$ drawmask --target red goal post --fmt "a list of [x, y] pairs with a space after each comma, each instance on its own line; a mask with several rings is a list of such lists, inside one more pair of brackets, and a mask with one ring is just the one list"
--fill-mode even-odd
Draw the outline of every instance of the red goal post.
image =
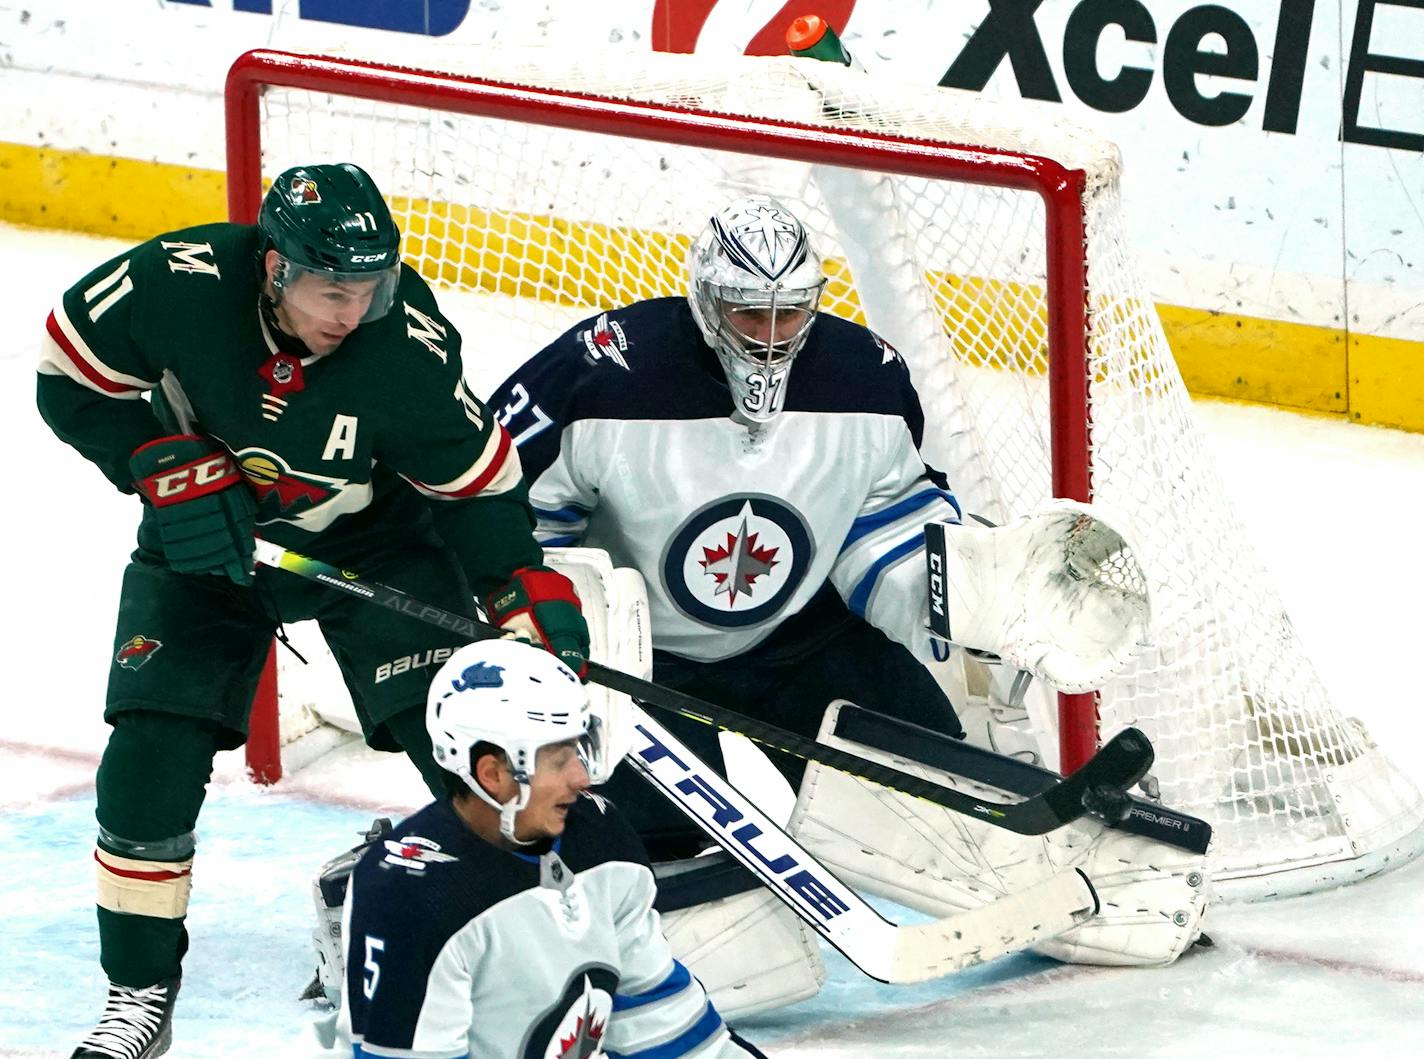
[[[1029, 690], [1035, 728], [1057, 740], [1048, 761], [1070, 772], [1109, 734], [1134, 724], [1153, 738], [1163, 802], [1213, 822], [1213, 874], [1243, 895], [1304, 891], [1414, 856], [1424, 847], [1424, 798], [1327, 695], [1220, 488], [1151, 300], [1133, 265], [1122, 218], [1117, 149], [1086, 132], [952, 91], [879, 78], [814, 60], [609, 52], [576, 54], [438, 46], [424, 40], [404, 55], [359, 59], [255, 50], [233, 64], [226, 86], [229, 207], [233, 221], [254, 221], [266, 181], [291, 164], [351, 160], [370, 170], [405, 233], [404, 258], [441, 289], [442, 308], [471, 337], [452, 305], [476, 296], [518, 325], [503, 341], [530, 355], [574, 320], [639, 299], [685, 293], [685, 248], [716, 202], [748, 190], [770, 190], [805, 219], [828, 267], [823, 310], [868, 324], [905, 356], [926, 412], [925, 459], [945, 472], [967, 510], [1003, 522], [1057, 496], [1103, 504], [1134, 528], [1153, 598], [1153, 628], [1141, 657], [1097, 694], [1057, 698]], [[275, 703], [255, 703], [248, 757], [257, 776], [281, 774]]]

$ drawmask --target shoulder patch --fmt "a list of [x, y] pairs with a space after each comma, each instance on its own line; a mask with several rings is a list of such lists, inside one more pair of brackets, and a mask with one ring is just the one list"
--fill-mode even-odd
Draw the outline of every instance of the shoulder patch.
[[453, 862], [459, 858], [441, 851], [441, 846], [432, 840], [419, 836], [409, 835], [395, 840], [387, 839], [383, 842], [386, 852], [381, 862], [383, 867], [391, 866], [405, 869], [408, 874], [419, 874], [424, 872], [428, 864]]
[[870, 335], [882, 353], [882, 365], [896, 362], [904, 366], [904, 362], [900, 353], [888, 342], [872, 331]]
[[632, 370], [624, 356], [628, 348], [628, 341], [623, 327], [618, 320], [609, 318], [608, 313], [602, 313], [594, 322], [593, 327], [578, 331], [577, 339], [582, 342], [586, 350], [583, 358], [592, 366], [601, 360], [614, 363], [626, 371]]

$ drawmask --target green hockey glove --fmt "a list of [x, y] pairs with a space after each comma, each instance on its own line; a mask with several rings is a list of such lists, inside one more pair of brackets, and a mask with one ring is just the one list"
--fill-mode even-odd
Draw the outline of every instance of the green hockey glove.
[[590, 644], [589, 633], [572, 582], [562, 574], [543, 566], [518, 569], [505, 587], [486, 596], [484, 604], [491, 621], [526, 641], [548, 649], [583, 680], [586, 676]]
[[229, 453], [206, 438], [193, 435], [174, 435], [151, 441], [134, 451], [129, 460], [137, 488], [154, 510], [167, 562], [174, 571], [191, 574], [222, 574], [241, 585], [252, 584], [256, 503], [246, 480]]

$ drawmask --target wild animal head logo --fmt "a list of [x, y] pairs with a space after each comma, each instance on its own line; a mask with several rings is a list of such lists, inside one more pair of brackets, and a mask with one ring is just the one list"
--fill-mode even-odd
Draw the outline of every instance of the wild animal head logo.
[[289, 191], [290, 198], [293, 204], [300, 205], [321, 203], [322, 199], [317, 184], [309, 178], [304, 176], [297, 176], [292, 179]]

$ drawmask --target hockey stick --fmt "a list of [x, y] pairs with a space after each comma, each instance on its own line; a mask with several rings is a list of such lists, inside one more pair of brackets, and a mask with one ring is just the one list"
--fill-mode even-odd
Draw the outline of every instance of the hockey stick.
[[[709, 725], [739, 733], [766, 746], [832, 767], [864, 780], [920, 798], [1019, 834], [1042, 835], [1089, 812], [1084, 800], [1102, 788], [1125, 789], [1138, 781], [1151, 766], [1154, 754], [1150, 743], [1140, 731], [1129, 728], [1118, 734], [1073, 775], [1015, 804], [987, 801], [851, 754], [686, 694], [589, 661], [587, 676], [590, 681], [623, 693], [640, 702]], [[260, 563], [298, 575], [475, 640], [505, 635], [500, 628], [420, 601], [396, 589], [263, 540], [257, 540], [255, 558]]]
[[[971, 779], [1010, 793], [1029, 796], [1053, 786], [1060, 778], [1048, 769], [989, 751], [898, 719], [848, 704], [839, 709], [832, 733], [847, 740]], [[1150, 801], [1124, 794], [1126, 814], [1123, 819], [1105, 821], [1110, 827], [1158, 841], [1199, 855], [1208, 852], [1213, 830], [1207, 821]]]
[[1058, 935], [1093, 918], [1099, 907], [1096, 893], [1086, 875], [1072, 868], [992, 903], [924, 924], [899, 925], [887, 920], [735, 788], [706, 765], [652, 717], [634, 705], [635, 729], [647, 742], [626, 757], [640, 773], [832, 945], [869, 977], [897, 985], [936, 978], [1025, 948]]

